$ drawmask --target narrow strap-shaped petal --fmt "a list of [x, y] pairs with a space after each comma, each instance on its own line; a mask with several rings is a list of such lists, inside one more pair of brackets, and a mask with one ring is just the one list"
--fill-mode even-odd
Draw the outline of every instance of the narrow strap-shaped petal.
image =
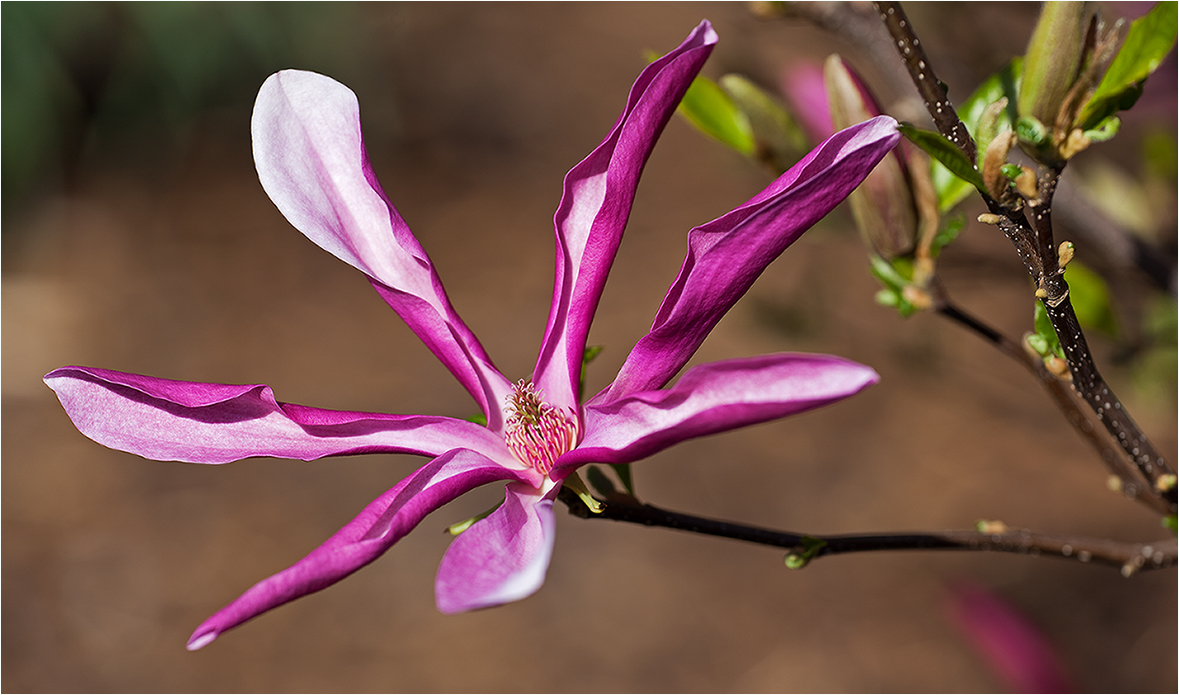
[[877, 374], [868, 367], [835, 356], [785, 353], [707, 363], [692, 368], [669, 389], [634, 393], [619, 399], [585, 406], [586, 436], [577, 447], [557, 460], [553, 475], [592, 462], [617, 464], [631, 462], [651, 455], [681, 441], [779, 418], [819, 407], [857, 393], [878, 380]]
[[379, 185], [369, 163], [363, 142], [357, 97], [351, 90], [329, 77], [305, 71], [285, 70], [270, 76], [259, 91], [252, 118], [253, 150], [261, 185], [285, 217], [313, 242], [368, 275], [382, 296], [476, 399], [494, 430], [500, 431], [502, 399], [510, 390], [510, 383], [498, 373], [476, 338], [453, 309], [430, 260]]
[[527, 485], [511, 483], [507, 486], [505, 502], [490, 515], [471, 526], [454, 540], [444, 555], [436, 578], [436, 603], [441, 612], [451, 614], [498, 605], [522, 599], [536, 592], [543, 584], [552, 553], [555, 527], [552, 501], [560, 487], [554, 487], [546, 493]]
[[900, 139], [893, 118], [881, 116], [834, 134], [758, 195], [722, 217], [692, 230], [688, 236], [688, 252], [681, 270], [656, 315], [651, 331], [634, 346], [613, 384], [594, 398], [593, 402], [604, 403], [632, 393], [657, 389], [668, 382], [687, 362], [719, 320], [749, 288], [766, 267], [806, 230], [829, 212], [851, 192]]
[[384, 452], [436, 456], [461, 446], [520, 468], [500, 436], [474, 423], [447, 417], [334, 411], [278, 402], [268, 385], [232, 385], [177, 381], [94, 368], [64, 367], [47, 374], [44, 380], [57, 394], [69, 417], [83, 434], [105, 446], [157, 460], [172, 460], [199, 463], [225, 463], [256, 455], [307, 460], [328, 456]]
[[658, 137], [718, 39], [707, 20], [701, 23], [678, 48], [649, 65], [634, 83], [626, 106], [611, 132], [596, 149], [566, 175], [562, 199], [554, 218], [557, 248], [553, 302], [533, 379], [550, 404], [571, 409], [577, 406], [578, 384], [586, 339], [592, 319], [627, 222], [640, 174]]
[[195, 650], [204, 647], [225, 631], [277, 606], [331, 585], [376, 559], [410, 531], [429, 513], [475, 487], [498, 480], [523, 481], [526, 473], [508, 469], [472, 450], [456, 449], [435, 459], [374, 500], [355, 518], [315, 550], [290, 567], [256, 584], [234, 601], [202, 623], [189, 638], [188, 649]]

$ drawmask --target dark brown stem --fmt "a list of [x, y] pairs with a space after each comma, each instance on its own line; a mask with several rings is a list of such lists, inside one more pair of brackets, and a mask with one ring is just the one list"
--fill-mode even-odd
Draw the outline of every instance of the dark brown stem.
[[1125, 543], [1110, 540], [1037, 533], [1026, 530], [1010, 530], [997, 523], [994, 529], [982, 531], [955, 531], [820, 535], [781, 531], [695, 516], [659, 508], [618, 493], [609, 494], [600, 513], [592, 513], [574, 493], [562, 488], [559, 498], [574, 516], [587, 519], [602, 519], [675, 529], [693, 533], [716, 536], [787, 549], [800, 567], [813, 558], [846, 553], [889, 550], [950, 550], [1006, 552], [1038, 556], [1053, 556], [1077, 561], [1118, 567], [1127, 578], [1140, 570], [1171, 568], [1176, 565], [1179, 549], [1174, 538], [1151, 543]]
[[955, 144], [967, 157], [972, 164], [977, 164], [976, 146], [968, 130], [959, 118], [947, 96], [945, 89], [937, 77], [920, 41], [916, 36], [906, 15], [898, 2], [876, 2], [875, 5], [896, 46], [938, 130]]
[[1169, 514], [1167, 503], [1148, 489], [1149, 484], [1139, 478], [1118, 449], [1113, 446], [1111, 440], [1095, 427], [1091, 420], [1079, 406], [1072, 390], [1067, 383], [1049, 371], [1042, 360], [1035, 357], [1010, 338], [968, 313], [953, 302], [936, 278], [929, 286], [935, 312], [965, 327], [996, 347], [1001, 352], [1019, 363], [1036, 377], [1074, 428], [1098, 453], [1109, 469], [1121, 482], [1123, 494], [1144, 504], [1160, 514]]
[[[1042, 167], [1038, 184], [1038, 195], [1022, 210], [1007, 209], [990, 196], [980, 193], [992, 214], [999, 217], [999, 226], [1011, 240], [1037, 286], [1037, 293], [1057, 334], [1073, 377], [1072, 385], [1149, 485], [1148, 493], [1160, 499], [1172, 515], [1177, 509], [1174, 471], [1128, 414], [1097, 370], [1068, 296], [1068, 287], [1059, 263], [1051, 226], [1051, 204], [1061, 169]], [[898, 50], [939, 131], [958, 146], [971, 162], [976, 162], [976, 145], [952, 107], [899, 3], [877, 2], [876, 7]], [[1122, 478], [1126, 485], [1134, 480]]]

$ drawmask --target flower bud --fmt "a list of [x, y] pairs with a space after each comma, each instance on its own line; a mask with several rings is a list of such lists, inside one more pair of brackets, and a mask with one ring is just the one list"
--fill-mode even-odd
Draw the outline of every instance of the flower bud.
[[[915, 248], [918, 230], [917, 209], [908, 179], [905, 163], [898, 147], [885, 157], [848, 198], [856, 224], [873, 253], [887, 260], [910, 254]], [[837, 131], [868, 119], [879, 114], [880, 110], [868, 90], [838, 55], [831, 55], [824, 65], [824, 76], [832, 125]]]

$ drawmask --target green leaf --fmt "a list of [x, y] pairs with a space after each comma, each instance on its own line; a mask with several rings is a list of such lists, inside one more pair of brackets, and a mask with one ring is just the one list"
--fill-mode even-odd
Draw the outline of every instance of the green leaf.
[[[1016, 103], [1022, 71], [1022, 58], [1013, 59], [1003, 68], [985, 80], [957, 109], [957, 113], [975, 139], [980, 161], [992, 139], [1003, 131], [1013, 129], [1016, 116]], [[946, 212], [970, 195], [972, 186], [954, 174], [935, 159], [931, 166], [931, 174], [938, 199], [939, 211]], [[980, 120], [989, 106], [1002, 98], [1008, 98], [1007, 106], [996, 121], [985, 128], [980, 128]]]
[[786, 166], [795, 162], [810, 149], [806, 135], [784, 107], [775, 97], [747, 78], [736, 74], [728, 74], [721, 77], [720, 85], [736, 106], [746, 117], [750, 126], [755, 148], [771, 155], [779, 166]]
[[1028, 338], [1028, 343], [1043, 357], [1054, 355], [1064, 360], [1064, 353], [1055, 330], [1041, 301], [1035, 301], [1034, 306], [1034, 334]]
[[620, 481], [626, 490], [633, 498], [634, 494], [634, 487], [630, 464], [626, 463], [624, 464], [610, 464], [617, 474]]
[[[1013, 128], [1014, 121], [1017, 116], [1016, 103], [1022, 69], [1022, 59], [1017, 57], [1013, 59], [999, 71], [987, 78], [957, 109], [957, 114], [977, 141], [979, 154], [984, 153], [992, 138], [1000, 132]], [[1005, 97], [1009, 100], [1007, 106], [1003, 111], [994, 131], [983, 142], [980, 138], [979, 122], [987, 107]]]
[[489, 516], [503, 504], [502, 501], [489, 509], [467, 520], [453, 524], [447, 527], [444, 531], [452, 535], [457, 536], [466, 530], [475, 523]]
[[939, 255], [942, 249], [954, 241], [958, 235], [965, 226], [966, 219], [964, 215], [956, 215], [953, 217], [945, 218], [941, 228], [931, 243], [931, 255], [935, 258]]
[[487, 425], [487, 419], [485, 415], [481, 414], [476, 414], [466, 418], [467, 421], [486, 427]]
[[1083, 109], [1076, 125], [1083, 130], [1091, 130], [1111, 114], [1131, 107], [1141, 92], [1141, 84], [1158, 66], [1176, 42], [1176, 27], [1179, 20], [1179, 2], [1160, 2], [1150, 12], [1131, 23], [1121, 49], [1110, 65], [1094, 93]]
[[586, 346], [583, 355], [579, 378], [579, 391], [578, 395], [579, 401], [584, 400], [584, 395], [587, 367], [603, 350], [605, 346]]
[[881, 305], [895, 308], [901, 316], [906, 318], [916, 312], [917, 308], [910, 302], [904, 298], [904, 288], [911, 282], [912, 274], [912, 267], [911, 262], [908, 258], [900, 257], [887, 261], [873, 254], [870, 258], [870, 272], [886, 287], [875, 295], [875, 300]]
[[1177, 532], [1179, 528], [1179, 524], [1177, 524], [1177, 516], [1173, 514], [1167, 516], [1162, 519], [1162, 526], [1170, 531], [1174, 536]]
[[1069, 296], [1080, 325], [1085, 329], [1094, 329], [1113, 337], [1117, 332], [1117, 326], [1111, 303], [1109, 290], [1103, 278], [1074, 259], [1066, 268], [1065, 279], [1069, 286]]
[[1117, 116], [1110, 116], [1100, 123], [1094, 129], [1084, 131], [1084, 135], [1092, 142], [1104, 142], [1113, 138], [1120, 129], [1121, 121]]
[[899, 125], [900, 132], [912, 142], [942, 164], [954, 175], [986, 194], [986, 186], [978, 170], [955, 145], [939, 133], [917, 129], [911, 124], [903, 122]]
[[752, 128], [748, 119], [719, 85], [705, 77], [699, 76], [692, 82], [679, 106], [678, 110], [691, 124], [704, 133], [746, 156], [753, 156], [756, 151]]

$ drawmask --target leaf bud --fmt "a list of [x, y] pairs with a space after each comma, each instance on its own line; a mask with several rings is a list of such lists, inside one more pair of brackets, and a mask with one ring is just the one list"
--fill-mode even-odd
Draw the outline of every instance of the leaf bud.
[[1052, 125], [1056, 123], [1062, 104], [1077, 78], [1084, 49], [1086, 28], [1084, 3], [1072, 1], [1045, 2], [1025, 55], [1023, 73], [1018, 100], [1019, 114], [1037, 119], [1040, 123]]

